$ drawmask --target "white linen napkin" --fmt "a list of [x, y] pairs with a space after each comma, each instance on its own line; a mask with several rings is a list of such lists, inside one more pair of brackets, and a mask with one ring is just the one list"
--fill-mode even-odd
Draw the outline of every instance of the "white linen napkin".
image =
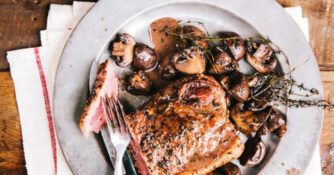
[[[55, 136], [49, 133], [55, 133], [53, 126], [52, 115], [53, 89], [57, 66], [64, 46], [73, 29], [86, 12], [94, 5], [94, 3], [80, 2], [74, 2], [73, 6], [67, 5], [51, 5], [47, 21], [47, 30], [41, 31], [41, 47], [31, 48], [7, 52], [7, 58], [10, 65], [11, 75], [13, 79], [14, 83], [17, 103], [20, 117], [23, 143], [27, 172], [30, 175], [50, 175], [54, 174], [65, 175], [71, 175], [72, 173], [67, 164], [64, 158]], [[52, 140], [57, 143], [52, 146]]]
[[[71, 175], [72, 173], [65, 160], [56, 138], [52, 115], [54, 81], [57, 67], [64, 46], [73, 29], [79, 21], [94, 4], [86, 2], [78, 2], [74, 1], [73, 6], [67, 5], [51, 5], [47, 21], [47, 29], [41, 32], [41, 47], [16, 50], [7, 52], [7, 58], [10, 65], [10, 70], [14, 83], [17, 103], [20, 117], [23, 143], [27, 170], [29, 175], [50, 175], [54, 174], [65, 175]], [[308, 40], [308, 19], [302, 17], [302, 12], [300, 6], [286, 9], [300, 27]], [[319, 148], [318, 148], [314, 155], [312, 161], [305, 174], [310, 175], [314, 175], [321, 174]]]

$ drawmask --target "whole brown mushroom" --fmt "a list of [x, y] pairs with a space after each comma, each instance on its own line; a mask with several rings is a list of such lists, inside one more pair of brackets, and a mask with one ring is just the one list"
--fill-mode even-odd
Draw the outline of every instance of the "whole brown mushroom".
[[115, 56], [117, 65], [124, 67], [128, 66], [132, 63], [133, 59], [133, 54], [134, 50], [135, 42], [134, 38], [130, 35], [126, 33], [122, 33], [118, 38], [117, 41], [113, 42], [112, 55]]
[[229, 50], [231, 54], [236, 61], [240, 61], [244, 56], [246, 52], [246, 50], [245, 43], [243, 39], [239, 39], [240, 37], [237, 33], [231, 32], [222, 32], [218, 33], [218, 35], [220, 38], [224, 38], [223, 42], [222, 40], [222, 45], [227, 47]]
[[246, 52], [246, 48], [243, 40], [227, 39], [229, 40], [226, 40], [227, 47], [228, 47], [231, 53], [234, 57], [234, 58], [236, 61], [240, 61], [244, 56]]
[[245, 149], [241, 156], [239, 158], [240, 164], [247, 167], [254, 167], [260, 164], [262, 161], [265, 155], [266, 150], [263, 142], [260, 137], [254, 137], [256, 138], [249, 139], [245, 144]]
[[211, 74], [218, 74], [218, 75], [233, 71], [239, 69], [239, 65], [237, 61], [232, 58], [228, 53], [221, 48], [220, 47], [216, 47], [215, 50], [214, 60], [211, 60], [210, 63], [211, 63], [209, 69], [208, 67], [208, 72]]
[[142, 70], [133, 73], [126, 78], [125, 83], [125, 87], [127, 91], [135, 95], [145, 95], [150, 93], [152, 83], [151, 82], [148, 75]]
[[253, 95], [260, 95], [270, 87], [270, 83], [272, 82], [272, 79], [270, 75], [265, 75], [260, 77], [256, 76], [254, 78], [248, 77], [249, 79], [248, 83], [251, 89], [252, 89]]
[[280, 116], [279, 112], [274, 109], [273, 109], [268, 118], [259, 129], [257, 132], [257, 135], [260, 136], [265, 135], [279, 128], [283, 125], [285, 125], [285, 121], [281, 115]]
[[208, 44], [206, 40], [204, 40], [205, 38], [206, 37], [204, 32], [197, 27], [188, 25], [185, 25], [183, 28], [183, 32], [187, 37], [194, 38], [190, 40], [189, 39], [185, 39], [187, 43], [183, 43], [183, 45], [187, 45], [186, 47], [190, 45], [194, 45], [200, 48], [201, 49], [206, 49], [208, 48]]
[[270, 105], [270, 102], [272, 98], [273, 92], [271, 88], [268, 87], [272, 87], [270, 85], [271, 79], [267, 77], [269, 77], [270, 76], [256, 77], [258, 76], [251, 78], [248, 80], [248, 84], [250, 87], [250, 93], [252, 94], [252, 98], [250, 98], [244, 103], [245, 109], [251, 110], [254, 111], [260, 111], [264, 109]]
[[195, 47], [190, 47], [192, 48], [183, 49], [182, 51], [178, 52], [177, 52], [172, 56], [172, 60], [171, 60], [174, 65], [174, 67], [179, 71], [188, 74], [194, 74], [203, 73], [205, 70], [205, 59], [201, 50]]
[[238, 130], [239, 130], [244, 134], [251, 138], [255, 136], [257, 132], [257, 131], [262, 125], [265, 121], [268, 115], [270, 108], [271, 107], [267, 107], [265, 110], [261, 111], [253, 111], [245, 109], [244, 110], [244, 105], [241, 103], [239, 103], [232, 107], [230, 114], [232, 120], [236, 126]]
[[262, 43], [256, 50], [253, 54], [252, 54], [248, 52], [246, 55], [246, 59], [252, 67], [261, 73], [268, 73], [272, 72], [275, 68], [277, 64], [277, 60], [275, 56], [271, 54], [273, 53], [273, 52], [270, 46], [266, 44]]
[[151, 69], [156, 66], [158, 61], [157, 56], [154, 50], [148, 46], [144, 44], [139, 44], [135, 46], [134, 57], [133, 62], [133, 66], [138, 69], [143, 69], [148, 70], [146, 69]]
[[227, 163], [220, 167], [216, 169], [212, 172], [205, 175], [241, 175], [241, 173], [240, 168], [236, 165], [230, 162], [231, 163]]
[[228, 75], [224, 75], [220, 78], [220, 82], [224, 89], [235, 99], [240, 102], [244, 102], [248, 99], [249, 93], [249, 87], [248, 83], [247, 78], [245, 75], [240, 72], [236, 71], [234, 71]]
[[240, 168], [236, 165], [232, 163], [228, 163], [222, 166], [223, 167], [218, 168], [218, 171], [220, 171], [222, 175], [241, 175], [241, 173]]
[[263, 110], [268, 107], [271, 103], [271, 99], [273, 94], [272, 90], [269, 88], [265, 89], [261, 89], [261, 91], [256, 91], [256, 88], [255, 90], [253, 86], [250, 90], [252, 94], [252, 98], [250, 98], [244, 103], [245, 109], [251, 110], [254, 111], [259, 111]]

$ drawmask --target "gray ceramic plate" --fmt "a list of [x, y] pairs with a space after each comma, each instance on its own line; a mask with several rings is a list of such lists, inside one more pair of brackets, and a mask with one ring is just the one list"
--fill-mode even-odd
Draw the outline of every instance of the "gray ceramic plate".
[[[95, 59], [102, 61], [110, 56], [106, 49], [116, 33], [127, 32], [134, 36], [138, 42], [142, 42], [150, 45], [148, 31], [149, 24], [156, 19], [163, 17], [169, 17], [186, 20], [195, 20], [203, 22], [208, 27], [210, 34], [219, 31], [233, 31], [243, 36], [257, 36], [268, 37], [289, 56], [292, 68], [310, 58], [308, 62], [296, 70], [292, 75], [298, 82], [302, 82], [308, 87], [313, 87], [320, 90], [320, 95], [313, 98], [322, 99], [322, 87], [320, 75], [316, 61], [311, 49], [298, 27], [279, 4], [272, 0], [188, 0], [180, 1], [166, 0], [162, 1], [152, 0], [123, 0], [119, 1], [105, 0], [100, 0], [89, 12], [79, 24], [73, 33], [66, 46], [58, 67], [55, 89], [54, 108], [55, 124], [59, 141], [68, 164], [74, 174], [94, 175], [99, 174], [108, 174], [112, 171], [99, 135], [92, 135], [85, 139], [80, 131], [78, 124], [88, 90], [88, 82], [91, 63]], [[302, 174], [309, 162], [319, 137], [322, 121], [322, 110], [314, 107], [299, 109], [301, 108], [284, 108], [280, 110], [288, 116], [288, 133], [281, 140], [273, 137], [266, 138], [267, 150], [266, 161], [259, 167], [252, 169], [241, 169], [248, 174], [275, 174], [279, 175], [287, 173], [291, 169], [298, 174]], [[142, 103], [145, 98], [134, 98], [125, 93], [121, 93], [123, 100], [134, 99], [129, 105], [135, 107]], [[288, 72], [288, 67], [284, 58], [279, 58], [281, 71]], [[253, 71], [243, 62], [241, 68], [243, 72]], [[123, 76], [128, 70], [118, 69], [119, 76]]]

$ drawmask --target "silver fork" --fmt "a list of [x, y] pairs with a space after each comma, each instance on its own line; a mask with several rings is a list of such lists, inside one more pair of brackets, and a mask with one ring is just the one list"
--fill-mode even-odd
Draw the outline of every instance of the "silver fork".
[[124, 120], [125, 114], [122, 104], [117, 100], [113, 98], [111, 98], [111, 102], [108, 98], [102, 98], [103, 105], [104, 107], [105, 117], [107, 121], [107, 127], [109, 132], [110, 138], [115, 148], [116, 152], [116, 161], [115, 166], [114, 175], [122, 175], [122, 160], [124, 153], [125, 152], [130, 141], [130, 137], [129, 132], [126, 125], [125, 118]]

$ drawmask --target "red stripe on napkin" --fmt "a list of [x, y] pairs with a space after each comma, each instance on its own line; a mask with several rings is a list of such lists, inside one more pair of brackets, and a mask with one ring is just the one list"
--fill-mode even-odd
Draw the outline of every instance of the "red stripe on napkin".
[[57, 175], [57, 153], [56, 144], [54, 127], [53, 123], [53, 119], [51, 111], [50, 102], [48, 93], [47, 86], [43, 69], [40, 58], [39, 52], [39, 48], [35, 47], [34, 50], [36, 61], [37, 66], [39, 71], [40, 78], [42, 86], [43, 93], [45, 106], [46, 110], [49, 128], [51, 140], [51, 144], [52, 148], [54, 162], [55, 168], [55, 172]]

